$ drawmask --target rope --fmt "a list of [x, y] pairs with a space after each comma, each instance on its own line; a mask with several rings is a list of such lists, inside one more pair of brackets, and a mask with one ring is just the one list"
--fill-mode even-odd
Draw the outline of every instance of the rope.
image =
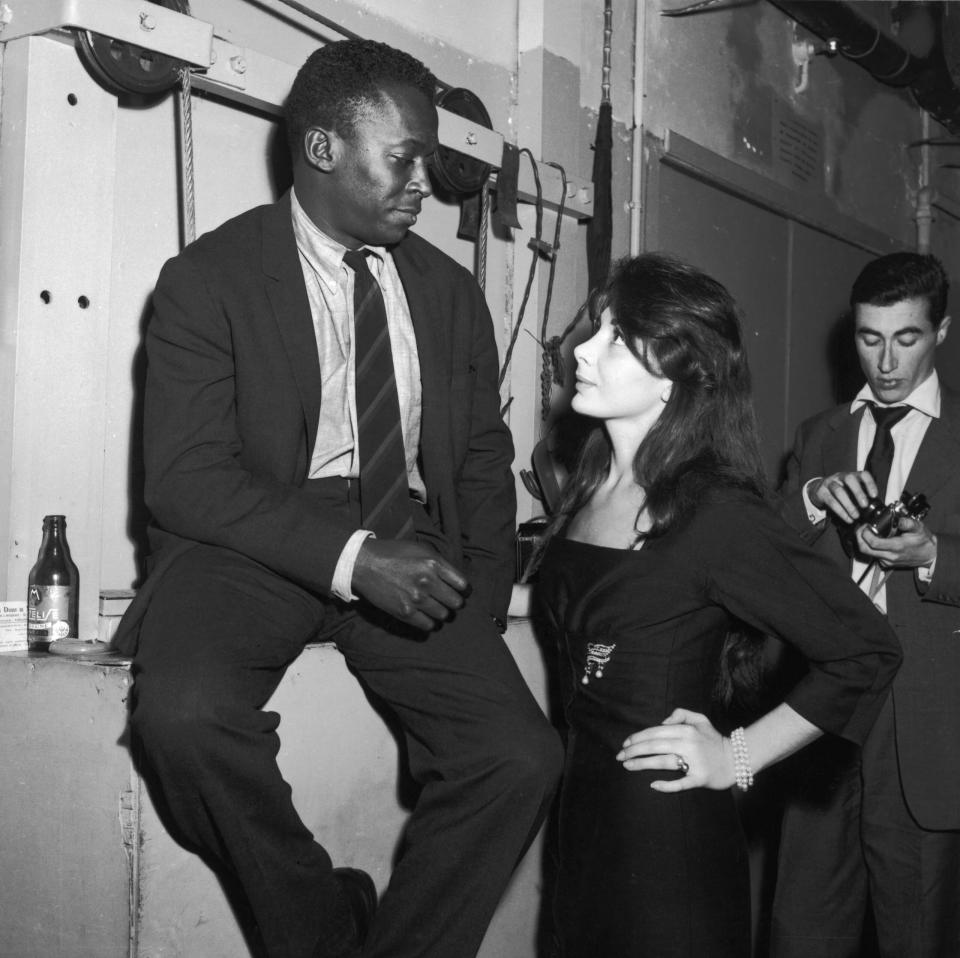
[[191, 74], [188, 67], [184, 66], [180, 70], [180, 85], [178, 105], [178, 124], [180, 144], [181, 194], [182, 214], [183, 245], [186, 246], [196, 238], [196, 216], [194, 166], [194, 147], [192, 123], [192, 89]]
[[602, 82], [601, 86], [602, 102], [610, 102], [610, 90], [612, 35], [612, 0], [605, 0], [602, 57]]
[[558, 252], [560, 245], [561, 226], [564, 213], [568, 182], [564, 167], [557, 162], [547, 161], [547, 165], [559, 170], [561, 178], [562, 191], [557, 210], [553, 244], [550, 254], [550, 264], [540, 336], [540, 344], [543, 351], [543, 358], [541, 372], [541, 420], [546, 421], [549, 415], [552, 384], [562, 385], [564, 376], [562, 359], [556, 337], [548, 342], [546, 337]]
[[481, 202], [479, 230], [477, 252], [477, 281], [482, 291], [486, 293], [486, 281], [488, 237], [490, 210], [490, 181], [488, 177], [481, 189]]

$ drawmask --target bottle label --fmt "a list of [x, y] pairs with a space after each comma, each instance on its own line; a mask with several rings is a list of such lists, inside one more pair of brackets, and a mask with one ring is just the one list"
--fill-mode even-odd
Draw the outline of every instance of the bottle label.
[[44, 644], [57, 639], [69, 637], [70, 631], [69, 618], [70, 606], [73, 599], [74, 588], [70, 586], [33, 585], [29, 587], [27, 632], [29, 644], [39, 643]]

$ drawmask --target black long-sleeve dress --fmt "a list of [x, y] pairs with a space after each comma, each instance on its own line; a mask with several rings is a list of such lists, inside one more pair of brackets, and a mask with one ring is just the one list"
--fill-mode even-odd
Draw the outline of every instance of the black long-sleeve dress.
[[738, 620], [784, 640], [807, 659], [809, 670], [785, 698], [796, 711], [823, 730], [859, 743], [869, 730], [900, 661], [899, 643], [884, 619], [851, 581], [807, 548], [766, 503], [743, 491], [713, 492], [682, 525], [630, 552], [555, 537], [541, 564], [538, 597], [543, 620], [560, 645], [561, 688], [569, 733], [560, 816], [560, 868], [556, 913], [565, 958], [747, 958], [750, 947], [749, 881], [746, 851], [732, 792], [697, 788], [677, 794], [658, 794], [648, 783], [680, 773], [626, 771], [614, 758], [628, 734], [661, 723], [677, 706], [711, 715], [716, 709], [714, 692], [723, 640]]

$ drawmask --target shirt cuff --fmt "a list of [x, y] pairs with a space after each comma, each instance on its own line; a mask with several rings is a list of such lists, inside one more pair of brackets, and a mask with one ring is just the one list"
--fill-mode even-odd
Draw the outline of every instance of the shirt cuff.
[[929, 564], [930, 565], [917, 567], [917, 576], [919, 581], [924, 584], [929, 584], [932, 580], [936, 563], [936, 558]]
[[334, 573], [331, 585], [331, 593], [345, 602], [352, 602], [357, 600], [357, 596], [352, 593], [352, 580], [356, 559], [361, 548], [367, 538], [375, 537], [374, 533], [363, 529], [359, 529], [353, 533], [346, 543], [339, 557]]
[[821, 509], [813, 505], [808, 491], [812, 483], [820, 481], [821, 477], [816, 477], [807, 481], [802, 488], [802, 497], [807, 517], [810, 522], [815, 525], [823, 521], [827, 515], [826, 510]]

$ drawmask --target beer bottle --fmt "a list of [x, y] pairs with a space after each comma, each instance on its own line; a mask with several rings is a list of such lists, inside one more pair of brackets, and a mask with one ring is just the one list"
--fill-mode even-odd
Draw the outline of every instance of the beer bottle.
[[66, 522], [64, 515], [47, 515], [43, 521], [43, 536], [37, 561], [29, 573], [28, 588], [28, 645], [31, 650], [46, 651], [51, 642], [61, 638], [78, 637], [78, 614], [79, 572], [71, 558], [65, 530]]

